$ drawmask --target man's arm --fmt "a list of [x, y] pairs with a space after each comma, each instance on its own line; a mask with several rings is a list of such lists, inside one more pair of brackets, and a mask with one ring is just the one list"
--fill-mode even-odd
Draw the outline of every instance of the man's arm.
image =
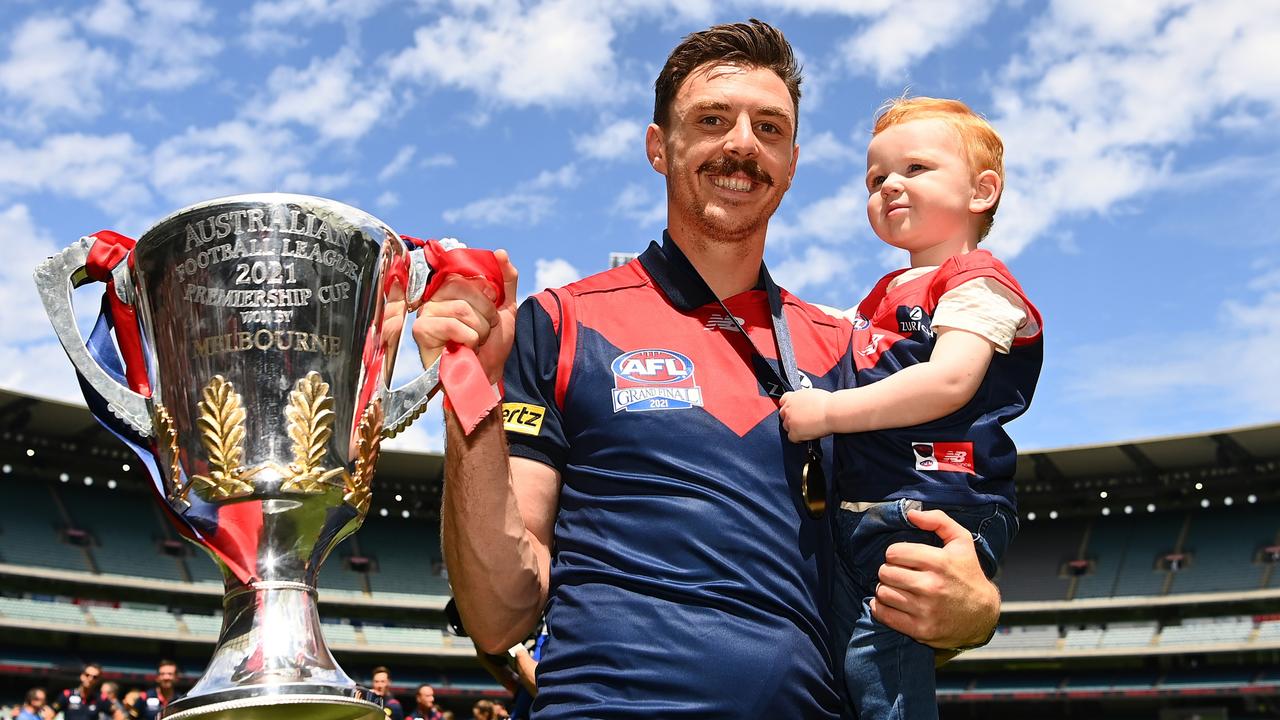
[[983, 644], [991, 638], [1000, 614], [1000, 594], [995, 585], [987, 579], [978, 560], [971, 533], [939, 510], [921, 511], [913, 510], [908, 513], [909, 521], [920, 529], [936, 533], [945, 542], [942, 548], [913, 543], [896, 543], [888, 547], [871, 604], [872, 615], [882, 623], [940, 651], [947, 651]]
[[467, 437], [452, 412], [446, 412], [447, 441], [442, 519], [443, 552], [458, 609], [470, 637], [484, 653], [499, 654], [528, 635], [536, 624], [548, 596], [551, 540], [558, 501], [560, 474], [549, 466], [522, 458], [509, 458], [500, 413], [491, 413]]
[[851, 433], [912, 426], [935, 420], [956, 411], [970, 401], [980, 386], [995, 352], [994, 344], [983, 336], [965, 330], [942, 328], [929, 361], [906, 367], [877, 382], [831, 393], [813, 388], [785, 394], [781, 402], [781, 418], [792, 442], [813, 439], [835, 433]]

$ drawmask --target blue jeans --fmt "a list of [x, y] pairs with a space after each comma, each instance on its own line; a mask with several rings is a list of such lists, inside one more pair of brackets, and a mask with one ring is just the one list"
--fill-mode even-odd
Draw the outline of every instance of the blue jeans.
[[969, 507], [934, 505], [906, 499], [876, 503], [858, 512], [841, 508], [836, 517], [835, 546], [837, 558], [833, 595], [832, 646], [837, 653], [844, 649], [843, 663], [837, 667], [847, 717], [863, 720], [934, 720], [938, 719], [934, 650], [878, 622], [871, 616], [870, 607], [887, 547], [896, 542], [911, 542], [942, 546], [936, 534], [918, 529], [907, 520], [907, 509], [941, 509], [973, 534], [977, 555], [988, 578], [995, 574], [999, 560], [1018, 529], [1017, 517], [1003, 506], [989, 504]]

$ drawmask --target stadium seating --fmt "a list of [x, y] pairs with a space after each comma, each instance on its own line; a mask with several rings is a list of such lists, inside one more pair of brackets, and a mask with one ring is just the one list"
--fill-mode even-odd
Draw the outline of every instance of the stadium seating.
[[87, 626], [87, 619], [81, 607], [70, 603], [51, 602], [19, 598], [0, 597], [0, 616], [14, 620], [21, 620], [52, 625], [78, 627]]
[[427, 649], [445, 647], [444, 638], [442, 631], [435, 629], [370, 625], [365, 625], [362, 630], [369, 645], [392, 645], [412, 647]]
[[1063, 563], [1076, 557], [1083, 536], [1086, 520], [1052, 520], [1040, 518], [1035, 521], [1023, 521], [1020, 531], [1004, 557], [1001, 570], [996, 580], [1006, 601], [1031, 601], [1064, 600], [1071, 580], [1060, 573]]
[[1157, 568], [1157, 557], [1174, 549], [1185, 518], [1184, 513], [1160, 513], [1141, 516], [1137, 522], [1133, 517], [1119, 514], [1093, 519], [1085, 557], [1095, 562], [1093, 572], [1080, 577], [1074, 598], [1116, 597], [1161, 594], [1168, 573]]
[[1192, 560], [1185, 569], [1175, 574], [1171, 592], [1221, 592], [1260, 589], [1265, 566], [1253, 562], [1258, 546], [1274, 543], [1280, 530], [1280, 520], [1274, 508], [1262, 508], [1254, 506], [1234, 506], [1219, 508], [1193, 513], [1190, 530], [1184, 549], [1192, 554]]
[[377, 570], [369, 575], [370, 583], [375, 593], [395, 593], [419, 595], [449, 595], [448, 583], [434, 571], [441, 558], [438, 529], [425, 529], [421, 523], [412, 523], [394, 519], [370, 519], [357, 535], [361, 550], [376, 561]]
[[222, 616], [191, 613], [183, 614], [181, 620], [191, 635], [211, 638], [216, 638], [221, 630]]
[[100, 573], [150, 577], [182, 582], [185, 578], [176, 558], [162, 554], [159, 543], [165, 536], [152, 499], [137, 493], [123, 493], [100, 486], [89, 487], [66, 484], [55, 488], [75, 526], [90, 531], [96, 541], [91, 550]]
[[1228, 617], [1223, 618], [1195, 619], [1184, 621], [1183, 624], [1165, 627], [1160, 636], [1160, 646], [1165, 647], [1179, 645], [1206, 645], [1243, 643], [1249, 640], [1254, 630], [1253, 618], [1243, 617]]
[[1105, 648], [1136, 647], [1143, 647], [1150, 646], [1154, 641], [1158, 627], [1155, 621], [1137, 623], [1113, 623], [1108, 626], [1101, 640], [1100, 647]]
[[59, 531], [68, 525], [62, 518], [48, 485], [25, 478], [6, 475], [0, 478], [4, 501], [0, 506], [0, 562], [85, 572], [90, 572], [83, 549], [68, 544], [62, 540]]
[[1077, 650], [1098, 648], [1106, 631], [1101, 627], [1081, 627], [1068, 629], [1063, 642], [1063, 648], [1069, 650]]
[[138, 609], [123, 607], [90, 606], [87, 611], [94, 623], [100, 627], [134, 631], [176, 634], [180, 632], [176, 617], [170, 612], [163, 610]]
[[1032, 650], [1051, 651], [1058, 646], [1060, 638], [1058, 626], [1015, 626], [1015, 627], [1001, 627], [983, 651], [1015, 651]]

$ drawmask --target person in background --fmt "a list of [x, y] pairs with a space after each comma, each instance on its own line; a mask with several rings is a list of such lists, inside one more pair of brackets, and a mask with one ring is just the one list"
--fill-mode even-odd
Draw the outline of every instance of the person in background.
[[407, 720], [442, 720], [443, 714], [441, 710], [435, 703], [434, 688], [428, 684], [418, 686], [415, 696], [415, 707], [407, 716]]
[[109, 681], [102, 683], [101, 694], [106, 704], [104, 710], [105, 716], [113, 720], [126, 720], [127, 716], [125, 712], [124, 707], [119, 698], [119, 684]]
[[20, 708], [15, 720], [52, 720], [55, 715], [51, 707], [46, 706], [46, 691], [39, 686], [28, 690], [23, 704]]
[[102, 696], [99, 688], [102, 672], [100, 664], [90, 662], [84, 665], [80, 674], [80, 685], [73, 689], [66, 689], [49, 704], [55, 713], [62, 713], [65, 720], [100, 720], [111, 717], [109, 705]]
[[175, 688], [178, 672], [177, 664], [173, 660], [163, 659], [157, 663], [155, 686], [151, 691], [132, 692], [127, 695], [124, 703], [129, 719], [158, 720], [168, 705], [179, 697]]
[[373, 668], [371, 690], [384, 700], [388, 718], [392, 720], [404, 720], [404, 712], [401, 704], [394, 696], [391, 689], [391, 679], [388, 668], [383, 665]]

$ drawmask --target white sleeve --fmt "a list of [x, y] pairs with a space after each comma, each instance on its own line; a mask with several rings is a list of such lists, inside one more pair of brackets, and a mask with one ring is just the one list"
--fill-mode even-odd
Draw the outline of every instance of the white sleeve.
[[1032, 336], [1038, 332], [1023, 300], [1018, 294], [993, 278], [982, 277], [965, 282], [943, 294], [939, 300], [932, 319], [932, 327], [959, 329], [975, 333], [991, 341], [1000, 353], [1008, 353], [1016, 337]]

